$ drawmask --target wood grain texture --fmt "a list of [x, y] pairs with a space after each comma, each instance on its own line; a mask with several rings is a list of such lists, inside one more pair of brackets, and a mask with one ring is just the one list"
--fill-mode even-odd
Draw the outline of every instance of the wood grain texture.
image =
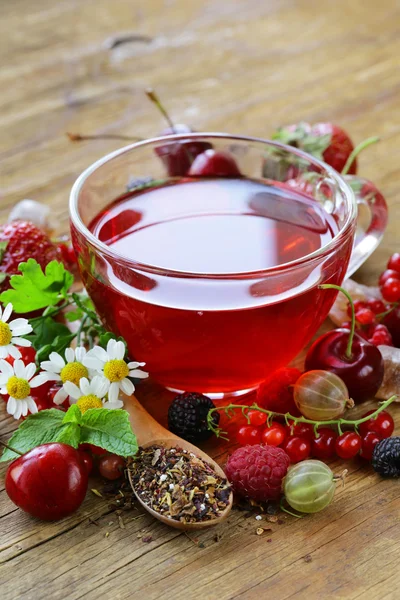
[[[363, 282], [375, 282], [390, 252], [398, 249], [400, 211], [398, 161], [400, 138], [400, 82], [398, 62], [400, 51], [400, 5], [398, 0], [381, 0], [379, 5], [361, 0], [316, 3], [312, 0], [232, 0], [228, 2], [171, 0], [3, 0], [0, 24], [0, 220], [18, 200], [28, 197], [49, 203], [58, 233], [68, 231], [68, 194], [74, 179], [94, 160], [118, 147], [118, 142], [103, 141], [74, 144], [66, 140], [65, 131], [85, 133], [121, 133], [147, 137], [159, 132], [165, 123], [145, 97], [144, 88], [154, 85], [176, 121], [188, 122], [199, 130], [217, 130], [267, 137], [277, 126], [300, 120], [332, 120], [347, 128], [356, 142], [375, 133], [382, 140], [360, 158], [360, 172], [374, 181], [386, 196], [392, 214], [384, 242], [356, 277]], [[78, 513], [56, 524], [42, 524], [23, 514], [8, 500], [0, 478], [1, 600], [157, 599], [171, 596], [177, 600], [206, 599], [227, 600], [333, 598], [380, 600], [398, 597], [400, 548], [399, 483], [382, 481], [360, 462], [352, 461], [345, 489], [339, 489], [332, 505], [320, 514], [299, 520], [284, 516], [281, 523], [261, 523], [272, 531], [256, 537], [257, 522], [237, 511], [217, 530], [202, 531], [195, 539], [166, 527], [137, 510], [126, 514], [123, 530], [105, 501], [90, 493]], [[165, 423], [165, 406], [172, 396], [147, 382], [138, 389], [138, 396], [152, 413]], [[223, 464], [232, 446], [213, 440], [203, 447]], [[7, 437], [16, 425], [0, 407], [0, 435]], [[109, 49], [115, 36], [129, 33], [147, 37]], [[399, 434], [400, 414], [393, 408]], [[141, 540], [147, 534], [153, 537], [148, 544]], [[342, 463], [335, 462], [333, 468], [340, 471]]]

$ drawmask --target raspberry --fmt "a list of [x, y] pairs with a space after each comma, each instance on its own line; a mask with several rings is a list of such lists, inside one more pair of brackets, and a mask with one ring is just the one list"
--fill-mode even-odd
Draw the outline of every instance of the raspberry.
[[375, 445], [372, 456], [372, 466], [376, 472], [380, 474], [383, 477], [400, 477], [400, 437], [393, 437], [382, 440]]
[[[212, 435], [212, 431], [208, 428], [207, 417], [209, 410], [215, 407], [214, 403], [206, 396], [193, 392], [185, 392], [174, 399], [169, 408], [168, 413], [168, 426], [170, 431], [190, 442], [198, 442], [206, 440]], [[214, 424], [218, 425], [220, 417], [219, 412], [214, 412], [213, 417]]]
[[301, 371], [295, 368], [281, 368], [271, 374], [259, 387], [257, 393], [257, 403], [262, 407], [275, 412], [282, 413], [289, 413], [295, 416], [299, 416], [300, 414], [293, 400], [293, 385], [301, 375]]
[[283, 479], [287, 472], [290, 462], [288, 455], [279, 447], [259, 445], [245, 446], [236, 450], [228, 459], [225, 470], [227, 476], [235, 492], [239, 495], [258, 501], [276, 500], [280, 497]]
[[[8, 243], [3, 255], [0, 266], [0, 272], [12, 275], [18, 272], [18, 267], [20, 263], [26, 261], [30, 258], [34, 258], [40, 265], [43, 269], [51, 261], [58, 258], [58, 254], [57, 249], [48, 236], [31, 222], [27, 221], [15, 221], [0, 226], [0, 241]], [[6, 278], [0, 287], [0, 291], [9, 288], [8, 278]]]

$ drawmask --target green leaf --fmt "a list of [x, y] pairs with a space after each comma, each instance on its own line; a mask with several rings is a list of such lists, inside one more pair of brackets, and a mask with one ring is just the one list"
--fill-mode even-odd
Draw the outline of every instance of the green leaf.
[[135, 455], [138, 449], [137, 441], [131, 427], [128, 414], [125, 410], [119, 409], [100, 409], [90, 409], [83, 413], [82, 420], [81, 443], [89, 443], [100, 447], [112, 453], [125, 457]]
[[65, 317], [68, 322], [74, 322], [80, 320], [83, 316], [83, 312], [80, 308], [76, 308], [78, 309], [70, 311], [64, 314]]
[[65, 325], [54, 320], [50, 317], [35, 322], [34, 320], [31, 321], [34, 331], [34, 336], [30, 335], [29, 338], [32, 342], [35, 349], [38, 350], [43, 346], [48, 344], [54, 347], [56, 338], [71, 335], [70, 330]]
[[80, 425], [82, 422], [82, 414], [79, 408], [76, 404], [72, 404], [65, 414], [64, 418], [63, 419], [63, 423], [74, 423]]
[[74, 448], [78, 448], [80, 443], [81, 435], [81, 429], [77, 423], [69, 423], [62, 429], [60, 431], [55, 441], [73, 446]]
[[6, 240], [0, 242], [0, 263], [2, 262], [3, 258], [9, 242]]
[[[24, 453], [39, 445], [51, 442], [59, 441], [59, 436], [63, 434], [63, 430], [69, 426], [63, 424], [64, 413], [56, 409], [48, 409], [29, 416], [22, 422], [7, 444], [18, 451]], [[2, 462], [13, 459], [18, 458], [17, 454], [8, 449], [5, 449], [0, 460]]]
[[45, 273], [35, 259], [28, 259], [28, 261], [20, 264], [19, 269], [22, 275], [13, 275], [10, 279], [10, 284], [13, 289], [9, 289], [0, 295], [0, 301], [4, 304], [11, 302], [16, 313], [24, 313], [56, 305], [66, 294], [73, 282], [73, 278], [72, 274], [65, 270], [65, 266], [57, 261], [52, 261], [46, 266]]
[[79, 308], [93, 320], [93, 321], [98, 322], [99, 320], [98, 316], [95, 310], [95, 308], [91, 300], [87, 294], [84, 292], [82, 293], [72, 293], [72, 297], [74, 301], [78, 308]]

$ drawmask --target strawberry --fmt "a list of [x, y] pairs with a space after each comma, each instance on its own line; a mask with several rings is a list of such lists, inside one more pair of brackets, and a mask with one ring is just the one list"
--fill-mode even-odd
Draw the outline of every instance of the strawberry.
[[[320, 123], [313, 125], [303, 122], [281, 128], [271, 137], [273, 139], [300, 149], [325, 162], [331, 166], [339, 172], [342, 172], [350, 155], [354, 151], [354, 146], [349, 136], [343, 129], [336, 125], [329, 123]], [[355, 174], [357, 170], [357, 163], [355, 158], [347, 170], [347, 174]]]
[[9, 288], [8, 276], [17, 273], [19, 264], [26, 261], [30, 258], [34, 258], [40, 265], [43, 269], [51, 261], [55, 259], [59, 259], [59, 253], [56, 247], [50, 239], [44, 232], [31, 222], [20, 220], [5, 224], [0, 226], [0, 291]]

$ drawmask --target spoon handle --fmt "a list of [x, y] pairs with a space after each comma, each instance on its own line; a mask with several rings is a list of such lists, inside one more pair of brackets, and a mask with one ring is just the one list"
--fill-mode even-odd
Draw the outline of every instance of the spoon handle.
[[135, 396], [129, 396], [131, 397], [124, 396], [124, 407], [129, 414], [131, 424], [139, 445], [143, 446], [153, 441], [166, 437], [171, 437], [171, 433], [158, 423], [146, 410], [140, 403]]

